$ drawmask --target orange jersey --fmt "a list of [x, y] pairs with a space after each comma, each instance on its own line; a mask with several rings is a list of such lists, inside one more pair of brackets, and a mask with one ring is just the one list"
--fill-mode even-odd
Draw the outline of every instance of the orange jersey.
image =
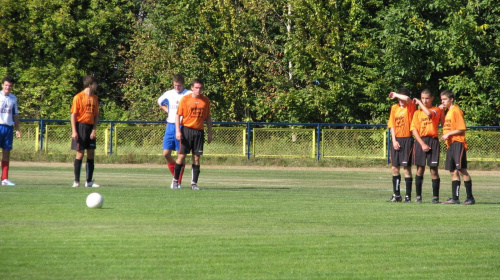
[[410, 103], [403, 108], [398, 104], [394, 104], [391, 108], [390, 117], [388, 123], [388, 129], [394, 128], [395, 132], [395, 137], [410, 137], [412, 136], [410, 128], [413, 116], [416, 109], [416, 104]]
[[76, 114], [76, 121], [80, 123], [94, 124], [95, 120], [95, 116], [99, 114], [98, 105], [98, 97], [94, 94], [88, 95], [83, 91], [74, 96], [71, 111], [72, 114]]
[[410, 129], [411, 131], [416, 130], [420, 137], [429, 137], [438, 138], [438, 127], [442, 113], [442, 110], [438, 107], [432, 107], [428, 109], [431, 111], [431, 117], [427, 116], [422, 109], [417, 110], [414, 114]]
[[193, 97], [191, 93], [183, 97], [179, 103], [177, 111], [177, 115], [182, 116], [182, 124], [183, 126], [198, 130], [204, 130], [204, 120], [210, 116], [210, 103], [208, 97], [204, 96], [201, 96], [198, 98]]
[[[463, 113], [456, 104], [450, 108], [446, 114], [443, 127], [443, 134], [453, 131], [458, 130], [465, 130], [466, 127], [463, 116]], [[465, 132], [460, 134], [451, 136], [447, 138], [446, 143], [448, 148], [453, 142], [459, 142], [463, 143], [465, 149], [468, 149], [467, 144], [465, 138]]]

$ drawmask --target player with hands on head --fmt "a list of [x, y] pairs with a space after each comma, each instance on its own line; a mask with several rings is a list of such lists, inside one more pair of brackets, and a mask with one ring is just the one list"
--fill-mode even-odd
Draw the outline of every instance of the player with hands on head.
[[397, 92], [392, 92], [389, 94], [389, 98], [398, 100], [398, 103], [391, 106], [391, 110], [387, 128], [390, 129], [392, 145], [390, 150], [392, 179], [393, 189], [393, 194], [389, 202], [401, 202], [400, 183], [401, 182], [400, 167], [403, 166], [405, 174], [405, 183], [406, 191], [405, 202], [411, 202], [412, 176], [411, 167], [412, 161], [413, 138], [410, 129], [411, 123], [416, 107], [413, 100], [410, 97], [410, 92], [407, 88], [402, 88]]
[[425, 171], [426, 162], [430, 169], [432, 184], [433, 196], [431, 203], [435, 204], [439, 203], [440, 178], [438, 171], [440, 149], [438, 135], [438, 125], [443, 123], [444, 118], [443, 109], [432, 105], [434, 97], [429, 89], [426, 89], [421, 92], [421, 99], [414, 98], [414, 103], [420, 106], [419, 110], [415, 111], [410, 128], [416, 141], [414, 145], [414, 152], [413, 157], [414, 163], [417, 167], [415, 179], [416, 195], [416, 203], [422, 203], [422, 194], [423, 178]]

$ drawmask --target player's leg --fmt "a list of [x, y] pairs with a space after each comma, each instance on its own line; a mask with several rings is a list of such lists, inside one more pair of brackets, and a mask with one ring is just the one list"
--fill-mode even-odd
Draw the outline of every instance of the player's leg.
[[413, 181], [411, 167], [413, 160], [413, 151], [414, 145], [412, 136], [406, 138], [402, 138], [402, 142], [399, 144], [403, 143], [401, 150], [403, 154], [403, 160], [401, 163], [404, 169], [405, 175], [405, 183], [406, 193], [404, 202], [408, 203], [411, 202], [412, 185]]
[[10, 162], [10, 151], [12, 150], [13, 140], [13, 126], [1, 126], [0, 135], [2, 136], [0, 141], [2, 150], [2, 162], [1, 160], [2, 174], [1, 178], [2, 182], [2, 185], [12, 186], [16, 185], [8, 179], [8, 175]]
[[167, 166], [173, 176], [174, 175], [174, 171], [175, 161], [171, 154], [173, 149], [174, 150], [178, 151], [179, 144], [175, 137], [175, 124], [169, 123], [168, 122], [165, 131], [163, 142], [163, 156], [165, 157], [167, 164]]
[[401, 202], [402, 200], [400, 192], [401, 179], [400, 170], [400, 166], [391, 166], [392, 179], [393, 193], [391, 200], [388, 201], [393, 202]]
[[459, 170], [458, 171], [464, 182], [464, 185], [466, 190], [467, 198], [463, 204], [466, 205], [470, 205], [475, 204], [475, 199], [473, 195], [472, 188], [472, 182], [471, 177], [468, 172], [466, 168], [463, 168]]
[[2, 173], [1, 177], [2, 185], [12, 186], [16, 185], [14, 183], [9, 180], [8, 181], [8, 176], [10, 160], [10, 150], [4, 149], [2, 149], [2, 159], [1, 163]]
[[417, 169], [415, 178], [416, 196], [416, 203], [421, 203], [422, 201], [422, 193], [423, 181], [425, 170], [425, 166], [417, 165]]
[[439, 203], [440, 183], [440, 179], [437, 166], [433, 166], [429, 168], [431, 169], [430, 170], [432, 181], [432, 187], [433, 197], [431, 201], [433, 204]]
[[93, 177], [95, 165], [94, 161], [95, 155], [95, 149], [90, 149], [90, 147], [87, 151], [86, 171], [86, 187], [99, 187], [101, 186], [95, 183], [94, 182]]
[[405, 188], [406, 190], [405, 199], [404, 203], [405, 202], [409, 203], [411, 200], [412, 186], [413, 180], [412, 176], [411, 165], [409, 166], [404, 166], [405, 178]]
[[199, 190], [197, 184], [200, 173], [200, 156], [202, 155], [193, 154], [192, 158], [193, 160], [192, 168], [192, 172], [191, 189], [194, 190]]

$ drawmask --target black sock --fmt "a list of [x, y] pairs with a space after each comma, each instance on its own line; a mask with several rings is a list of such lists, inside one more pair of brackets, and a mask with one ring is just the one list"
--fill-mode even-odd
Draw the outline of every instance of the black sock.
[[424, 176], [417, 176], [419, 175], [415, 176], [416, 190], [416, 196], [421, 196], [422, 194], [423, 177]]
[[80, 174], [82, 163], [82, 159], [78, 160], [79, 159], [75, 159], [74, 164], [74, 180], [75, 182], [79, 182], [80, 180]]
[[392, 177], [393, 189], [393, 193], [398, 196], [400, 196], [400, 191], [401, 175], [397, 175]]
[[472, 189], [472, 181], [464, 181], [465, 189], [466, 187], [467, 198], [469, 199], [473, 198]]
[[456, 200], [460, 199], [459, 198], [460, 184], [460, 180], [456, 180], [458, 181], [452, 181], [452, 198]]
[[411, 177], [407, 178], [405, 178], [406, 194], [407, 196], [411, 198], [412, 186], [413, 178]]
[[86, 166], [86, 181], [89, 182], [93, 180], [94, 164], [94, 159], [87, 159]]
[[440, 183], [440, 178], [436, 179], [432, 179], [432, 185], [433, 195], [434, 197], [438, 197], [439, 199]]
[[200, 165], [194, 165], [193, 163], [192, 168], [192, 183], [197, 183], [200, 172]]
[[174, 170], [174, 180], [176, 180], [176, 182], [179, 178], [181, 170], [183, 166], [184, 165], [175, 163]]

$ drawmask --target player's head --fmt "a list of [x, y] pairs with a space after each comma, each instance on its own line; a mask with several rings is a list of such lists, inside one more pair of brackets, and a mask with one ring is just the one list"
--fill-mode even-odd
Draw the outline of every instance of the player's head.
[[398, 92], [398, 93], [403, 95], [410, 96], [411, 93], [410, 93], [409, 89], [402, 87], [401, 87]]
[[14, 79], [12, 77], [8, 76], [7, 76], [3, 78], [2, 83], [2, 90], [4, 94], [9, 94], [12, 88], [13, 82], [14, 84]]
[[179, 93], [183, 91], [184, 90], [185, 82], [183, 75], [179, 74], [175, 74], [172, 81], [173, 83], [174, 89]]
[[453, 92], [449, 90], [444, 90], [446, 91], [441, 92], [440, 96], [441, 98], [441, 103], [447, 108], [449, 108], [453, 104], [455, 97], [454, 93]]
[[92, 88], [94, 91], [97, 87], [97, 80], [94, 76], [90, 75], [85, 75], [83, 79], [83, 87], [86, 88]]
[[202, 80], [200, 79], [194, 79], [192, 82], [191, 87], [191, 89], [196, 95], [200, 95], [203, 91], [203, 87], [204, 85]]
[[429, 89], [424, 89], [421, 93], [421, 100], [423, 104], [427, 107], [429, 107], [434, 99], [434, 97]]

